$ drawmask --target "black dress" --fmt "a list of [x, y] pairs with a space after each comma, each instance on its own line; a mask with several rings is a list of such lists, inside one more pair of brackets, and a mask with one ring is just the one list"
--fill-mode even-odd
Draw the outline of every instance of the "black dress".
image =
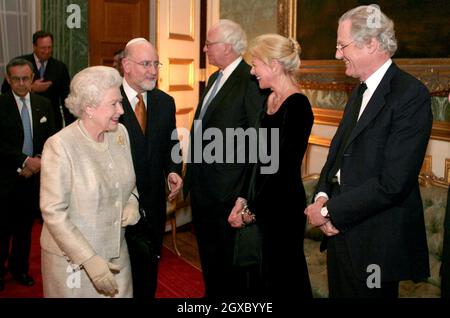
[[[307, 97], [299, 93], [295, 93], [287, 98], [275, 114], [262, 113], [259, 128], [278, 129], [279, 133], [278, 139], [279, 149], [279, 165], [277, 171], [272, 174], [261, 174], [261, 167], [265, 166], [260, 162], [255, 165], [253, 173], [247, 175], [248, 190], [247, 195], [249, 209], [256, 215], [257, 221], [263, 232], [263, 276], [264, 294], [271, 296], [285, 296], [289, 294], [296, 297], [312, 297], [307, 267], [303, 249], [303, 242], [306, 219], [304, 212], [306, 205], [306, 197], [301, 178], [301, 167], [313, 123], [313, 113]], [[267, 146], [273, 161], [276, 148], [271, 146], [271, 134], [267, 133]], [[288, 292], [293, 290], [297, 292]]]

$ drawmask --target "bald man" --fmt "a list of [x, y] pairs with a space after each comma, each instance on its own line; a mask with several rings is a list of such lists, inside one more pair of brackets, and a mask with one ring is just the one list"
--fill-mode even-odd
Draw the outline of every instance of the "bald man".
[[159, 57], [153, 45], [144, 38], [137, 38], [128, 42], [125, 48], [122, 63], [124, 74], [124, 79], [121, 91], [123, 98], [124, 114], [121, 118], [121, 122], [126, 126], [129, 132], [132, 156], [140, 199], [140, 203], [151, 220], [154, 256], [151, 260], [129, 244], [130, 259], [132, 268], [134, 297], [145, 300], [150, 300], [155, 297], [158, 263], [166, 219], [166, 185], [170, 189], [169, 200], [174, 199], [182, 187], [182, 180], [180, 176], [182, 167], [181, 163], [176, 163], [171, 156], [172, 149], [180, 146], [177, 140], [171, 140], [171, 134], [176, 129], [175, 108], [174, 98], [155, 87], [160, 66]]

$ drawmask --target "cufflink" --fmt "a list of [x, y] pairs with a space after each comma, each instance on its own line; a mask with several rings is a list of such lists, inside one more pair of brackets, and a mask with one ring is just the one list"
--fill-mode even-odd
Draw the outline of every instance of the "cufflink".
[[321, 215], [325, 218], [330, 218], [327, 207], [325, 206], [326, 207], [322, 207], [321, 211]]

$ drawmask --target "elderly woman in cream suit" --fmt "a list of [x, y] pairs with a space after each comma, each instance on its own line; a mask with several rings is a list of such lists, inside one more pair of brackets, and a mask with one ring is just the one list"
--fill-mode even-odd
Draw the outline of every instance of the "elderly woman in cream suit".
[[50, 138], [46, 142], [42, 156], [40, 204], [44, 221], [41, 237], [43, 286], [45, 297], [132, 297], [132, 284], [130, 264], [126, 242], [124, 238], [125, 226], [137, 223], [139, 216], [137, 199], [132, 193], [137, 194], [128, 134], [124, 126], [119, 123], [119, 117], [123, 114], [122, 99], [119, 88], [123, 79], [115, 69], [103, 66], [94, 66], [82, 70], [72, 80], [70, 94], [66, 100], [66, 105], [79, 119]]

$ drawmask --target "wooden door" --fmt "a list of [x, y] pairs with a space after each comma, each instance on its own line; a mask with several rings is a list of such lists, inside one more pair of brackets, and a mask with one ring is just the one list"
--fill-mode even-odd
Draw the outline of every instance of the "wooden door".
[[111, 66], [113, 61], [113, 56], [116, 51], [123, 48], [130, 39], [137, 37], [143, 37], [149, 40], [149, 16], [150, 12], [149, 5], [149, 0], [97, 0], [89, 2], [89, 65], [104, 65]]
[[[177, 111], [177, 127], [189, 130], [198, 101], [199, 89], [199, 81], [203, 80], [199, 65], [200, 53], [200, 0], [160, 0], [156, 9], [158, 22], [156, 39], [159, 56], [163, 66], [160, 71], [159, 78], [158, 87], [172, 96], [175, 100]], [[182, 140], [183, 151], [187, 145], [183, 144], [188, 140]], [[180, 135], [180, 139], [184, 138]]]

